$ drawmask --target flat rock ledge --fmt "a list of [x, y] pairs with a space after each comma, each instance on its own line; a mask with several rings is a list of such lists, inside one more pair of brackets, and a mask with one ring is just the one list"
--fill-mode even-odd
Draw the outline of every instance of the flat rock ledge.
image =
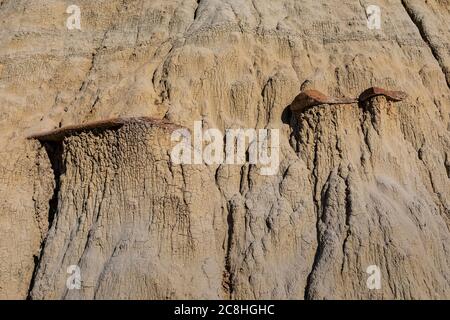
[[29, 139], [36, 139], [40, 141], [52, 141], [54, 142], [63, 140], [65, 137], [85, 131], [98, 130], [117, 129], [126, 124], [139, 123], [148, 123], [170, 131], [172, 131], [181, 127], [164, 119], [159, 119], [141, 116], [143, 117], [114, 118], [90, 122], [84, 124], [72, 125], [47, 131], [40, 133], [33, 134], [27, 137]]
[[360, 102], [364, 102], [376, 96], [384, 96], [388, 100], [396, 102], [402, 101], [408, 97], [408, 94], [402, 91], [392, 91], [377, 87], [371, 87], [366, 90], [362, 93], [360, 95], [358, 99]]
[[293, 112], [301, 112], [311, 107], [324, 104], [346, 104], [355, 103], [359, 101], [354, 98], [340, 97], [342, 98], [336, 97], [331, 97], [326, 95], [319, 91], [311, 89], [312, 90], [306, 90], [297, 95], [290, 107]]

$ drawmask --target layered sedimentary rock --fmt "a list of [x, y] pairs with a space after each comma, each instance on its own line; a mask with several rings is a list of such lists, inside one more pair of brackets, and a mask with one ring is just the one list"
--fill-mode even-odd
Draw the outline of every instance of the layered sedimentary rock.
[[[366, 1], [346, 0], [335, 3], [328, 1], [175, 0], [169, 1], [79, 1], [82, 30], [69, 30], [65, 27], [67, 2], [5, 1], [0, 2], [0, 137], [0, 298], [293, 298], [450, 298], [449, 212], [450, 204], [449, 73], [450, 5], [448, 0], [410, 1], [379, 1], [382, 17], [382, 29], [367, 29]], [[138, 121], [111, 128], [83, 128], [88, 122], [133, 116], [157, 118], [191, 129], [194, 121], [202, 121], [204, 128], [271, 128], [280, 129], [280, 165], [277, 175], [261, 176], [256, 165], [174, 165], [170, 160], [170, 130]], [[383, 95], [369, 95], [357, 103], [313, 105], [299, 113], [289, 111], [299, 92], [315, 89], [332, 97], [357, 97], [370, 86], [403, 91], [409, 95], [397, 103]], [[30, 135], [69, 127], [75, 130], [54, 141], [27, 139]], [[366, 285], [368, 265], [377, 265], [381, 271], [381, 290], [370, 290]], [[67, 290], [68, 266], [79, 265], [81, 272], [81, 290]]]
[[400, 91], [387, 90], [382, 88], [375, 87], [371, 87], [366, 90], [359, 95], [358, 99], [359, 101], [364, 102], [365, 102], [370, 99], [377, 96], [383, 96], [388, 100], [392, 101], [397, 102], [401, 101], [407, 98], [407, 93]]
[[[446, 298], [449, 293], [449, 226], [448, 178], [440, 174], [429, 167], [429, 162], [417, 154], [402, 132], [401, 110], [406, 111], [418, 108], [407, 103], [394, 104], [381, 95], [367, 100], [362, 106], [325, 105], [295, 116], [298, 127], [294, 134], [297, 152], [310, 169], [313, 188], [313, 199], [318, 215], [317, 227], [318, 245], [315, 260], [306, 293], [306, 298], [319, 299], [332, 297], [351, 298]], [[366, 276], [360, 267], [372, 265], [382, 266], [387, 286], [378, 291], [364, 292]], [[407, 277], [409, 281], [404, 281], [406, 274], [421, 274], [421, 277]]]
[[[55, 218], [47, 237], [34, 282], [31, 299], [63, 298], [143, 298], [220, 297], [222, 292], [222, 274], [224, 262], [223, 241], [226, 221], [221, 214], [220, 192], [215, 188], [214, 179], [206, 167], [193, 169], [172, 165], [169, 158], [171, 126], [136, 119], [117, 129], [90, 126], [88, 131], [74, 132], [65, 138], [60, 147], [51, 155], [53, 162], [58, 162], [59, 185], [57, 191], [57, 205]], [[78, 265], [82, 273], [82, 290], [67, 290], [67, 267], [71, 265]], [[200, 188], [208, 188], [208, 193], [201, 192]], [[114, 290], [118, 286], [124, 288], [119, 292]], [[40, 139], [51, 139], [47, 134]]]

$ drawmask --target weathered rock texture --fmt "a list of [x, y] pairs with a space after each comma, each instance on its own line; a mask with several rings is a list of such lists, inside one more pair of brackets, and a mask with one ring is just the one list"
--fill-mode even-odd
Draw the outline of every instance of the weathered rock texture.
[[[0, 155], [0, 298], [32, 299], [55, 298], [313, 298], [450, 298], [450, 89], [450, 1], [444, 0], [324, 1], [180, 0], [160, 1], [79, 0], [82, 30], [65, 29], [67, 1], [4, 0], [0, 2]], [[149, 116], [192, 129], [194, 121], [202, 120], [205, 128], [280, 128], [280, 167], [277, 176], [261, 176], [255, 165], [175, 166], [170, 161], [170, 129], [139, 121], [116, 127], [72, 132], [61, 141], [48, 142], [25, 139], [29, 135], [71, 125], [79, 126], [92, 121], [131, 116]], [[357, 97], [366, 89], [374, 86], [408, 93], [408, 98], [396, 103], [378, 95], [358, 103], [313, 106], [301, 113], [290, 113], [290, 105], [300, 91], [315, 89], [334, 97]], [[366, 25], [365, 7], [371, 3], [381, 6], [382, 30], [369, 30]], [[66, 290], [67, 266], [79, 264], [82, 276], [82, 290]], [[366, 267], [375, 264], [382, 270], [382, 289], [368, 291]]]

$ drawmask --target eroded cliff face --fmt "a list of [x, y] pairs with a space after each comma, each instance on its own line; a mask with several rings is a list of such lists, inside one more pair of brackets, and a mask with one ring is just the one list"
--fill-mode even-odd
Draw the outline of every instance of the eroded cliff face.
[[[249, 1], [80, 1], [82, 30], [67, 30], [65, 26], [67, 2], [5, 1], [0, 2], [0, 77], [1, 145], [0, 188], [0, 297], [21, 299], [122, 298], [152, 299], [159, 298], [450, 298], [450, 141], [449, 137], [450, 1], [377, 1], [382, 13], [382, 30], [369, 30], [366, 25], [365, 1]], [[25, 139], [31, 133], [120, 116], [150, 116], [191, 129], [194, 121], [203, 121], [204, 128], [280, 128], [280, 165], [277, 175], [263, 177], [255, 165], [176, 165], [170, 160], [171, 128], [138, 120], [117, 128], [79, 130], [55, 142]], [[358, 103], [315, 106], [303, 112], [289, 113], [289, 106], [301, 89], [314, 88], [335, 96], [355, 97], [372, 85], [406, 91], [410, 97], [396, 104], [380, 96]], [[366, 285], [368, 265], [378, 265], [382, 273], [382, 289], [370, 291]], [[67, 290], [67, 267], [78, 264], [82, 275], [82, 289]]]
[[[61, 157], [60, 187], [58, 191], [58, 206], [54, 222], [48, 234], [42, 257], [37, 270], [31, 297], [35, 299], [47, 298], [163, 298], [186, 297], [219, 297], [221, 290], [221, 275], [224, 263], [223, 243], [226, 220], [222, 217], [220, 195], [214, 184], [214, 176], [209, 175], [206, 166], [194, 169], [170, 165], [170, 129], [149, 123], [137, 121], [116, 130], [98, 130], [69, 137], [64, 140]], [[67, 290], [67, 265], [78, 265], [83, 271], [83, 290]], [[205, 187], [209, 192], [200, 192]]]

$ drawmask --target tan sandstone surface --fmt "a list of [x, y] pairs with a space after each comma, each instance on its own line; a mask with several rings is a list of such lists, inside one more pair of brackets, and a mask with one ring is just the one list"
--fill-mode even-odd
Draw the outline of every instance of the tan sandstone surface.
[[[64, 1], [0, 0], [0, 298], [23, 299], [169, 299], [174, 298], [275, 299], [450, 299], [450, 0], [340, 0], [264, 0], [88, 0]], [[203, 121], [203, 128], [267, 128], [280, 130], [280, 163], [277, 175], [262, 176], [257, 165], [177, 165], [170, 160], [171, 132], [180, 126], [192, 129], [194, 121]], [[296, 113], [289, 108], [301, 90], [317, 90], [332, 97], [356, 97], [372, 86], [409, 94], [399, 103], [380, 95], [358, 102], [316, 105]], [[367, 28], [365, 8], [372, 3], [381, 7], [382, 29]], [[118, 126], [82, 128], [90, 122], [129, 117], [150, 117], [161, 121], [129, 120]], [[67, 7], [73, 3], [81, 8], [81, 30], [66, 29]], [[381, 290], [368, 290], [366, 267], [377, 264], [381, 271]], [[83, 283], [80, 290], [67, 290], [68, 266], [79, 265]], [[26, 137], [69, 126], [73, 130], [51, 141]]]

